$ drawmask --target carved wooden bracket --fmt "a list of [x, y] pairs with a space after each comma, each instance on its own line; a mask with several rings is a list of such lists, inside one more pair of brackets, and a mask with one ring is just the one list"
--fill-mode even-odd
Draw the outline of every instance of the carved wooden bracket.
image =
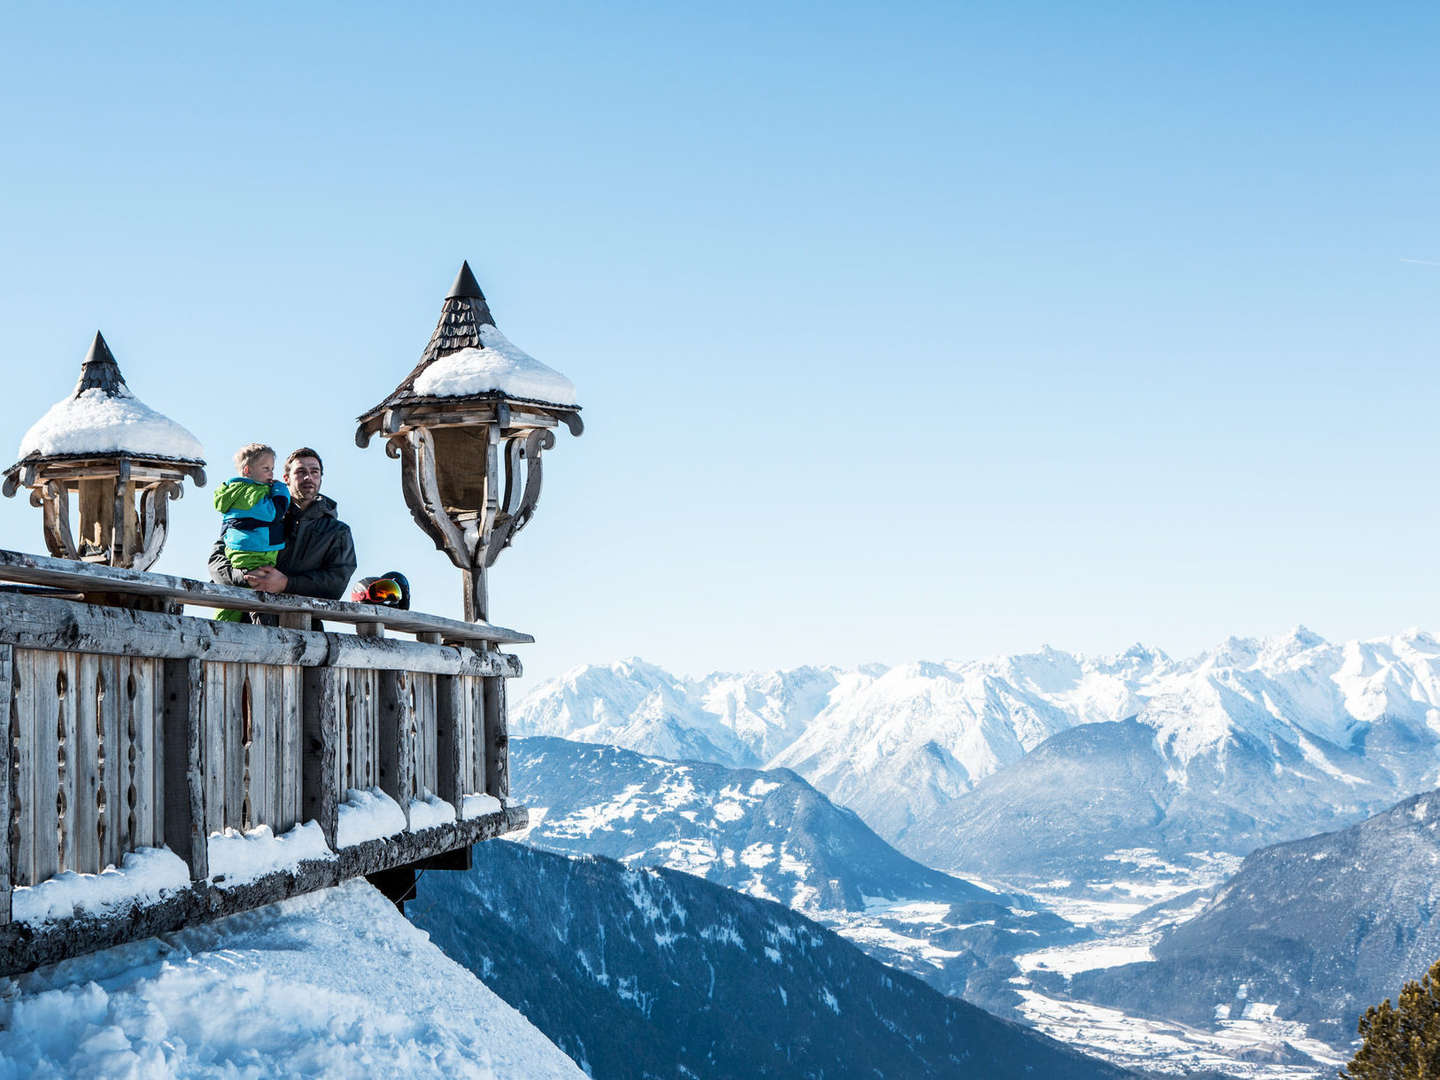
[[168, 532], [168, 506], [170, 501], [183, 497], [183, 486], [173, 479], [150, 482], [140, 489], [138, 513], [127, 501], [127, 477], [121, 476], [117, 481], [112, 520], [112, 535], [103, 546], [101, 554], [88, 553], [83, 556], [75, 541], [70, 514], [70, 490], [64, 482], [53, 479], [36, 485], [30, 492], [30, 504], [42, 509], [44, 535], [47, 548], [54, 557], [75, 560], [99, 561], [111, 565], [146, 571], [157, 560], [163, 548]]

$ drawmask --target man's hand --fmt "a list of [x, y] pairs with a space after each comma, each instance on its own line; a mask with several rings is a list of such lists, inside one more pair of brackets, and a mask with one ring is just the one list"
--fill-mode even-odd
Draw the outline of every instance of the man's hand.
[[245, 573], [245, 579], [254, 590], [275, 594], [284, 592], [288, 586], [288, 576], [271, 566], [255, 568]]

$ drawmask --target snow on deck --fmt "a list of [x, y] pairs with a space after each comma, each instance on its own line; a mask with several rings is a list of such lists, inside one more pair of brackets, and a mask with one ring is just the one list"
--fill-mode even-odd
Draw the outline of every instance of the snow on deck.
[[167, 895], [190, 886], [190, 874], [185, 862], [166, 848], [142, 848], [125, 854], [121, 867], [108, 866], [101, 874], [82, 874], [67, 870], [34, 886], [18, 886], [12, 891], [12, 918], [33, 925], [80, 914], [100, 917], [128, 908], [136, 903], [146, 904], [158, 902]]
[[125, 452], [139, 455], [196, 460], [204, 459], [203, 447], [195, 436], [179, 424], [144, 404], [124, 386], [114, 394], [96, 388], [65, 398], [50, 408], [22, 437], [18, 452], [19, 460], [33, 454], [45, 456], [71, 454]]
[[0, 982], [0, 1080], [40, 1077], [152, 1077], [241, 1078], [300, 1075], [318, 1077], [394, 1076], [483, 1080], [582, 1080], [583, 1072], [515, 1010], [442, 952], [365, 881], [355, 881], [198, 927], [85, 956]]
[[318, 824], [312, 821], [297, 826], [278, 836], [265, 824], [244, 832], [229, 827], [208, 837], [209, 873], [219, 887], [227, 888], [255, 881], [274, 871], [297, 869], [301, 861], [336, 858], [326, 845], [323, 832]]

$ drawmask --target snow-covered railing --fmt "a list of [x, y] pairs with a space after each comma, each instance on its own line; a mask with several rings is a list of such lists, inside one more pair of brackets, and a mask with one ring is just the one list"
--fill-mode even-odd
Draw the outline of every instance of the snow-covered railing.
[[[505, 680], [521, 673], [518, 660], [495, 646], [531, 638], [504, 628], [367, 605], [263, 594], [172, 577], [0, 551], [0, 589], [0, 716], [8, 716], [8, 738], [0, 739], [0, 819], [9, 825], [0, 850], [0, 972], [8, 972], [328, 885], [344, 878], [404, 867], [525, 825], [525, 811], [509, 804]], [[128, 893], [115, 872], [164, 856], [190, 884], [157, 893], [138, 879]], [[262, 873], [236, 875], [236, 852], [271, 834], [297, 856]], [[261, 611], [278, 615], [283, 625], [272, 627], [183, 616], [181, 605]], [[108, 893], [127, 897], [125, 904], [90, 907], [80, 875], [101, 875]], [[60, 879], [73, 885], [80, 909], [57, 920], [53, 897]], [[316, 619], [355, 626], [356, 635], [309, 629]], [[411, 641], [386, 636], [386, 630], [416, 635]]]

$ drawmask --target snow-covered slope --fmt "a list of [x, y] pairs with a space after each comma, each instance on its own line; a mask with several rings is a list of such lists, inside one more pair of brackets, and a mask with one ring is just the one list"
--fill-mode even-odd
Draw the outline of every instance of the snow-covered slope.
[[[638, 661], [578, 669], [528, 695], [516, 710], [515, 731], [608, 743], [671, 758], [693, 757], [725, 764], [791, 768], [905, 850], [919, 851], [951, 828], [944, 808], [985, 780], [1023, 760], [1042, 743], [1076, 727], [1136, 719], [1150, 748], [1143, 753], [1176, 791], [1224, 789], [1230, 760], [1247, 762], [1237, 774], [1249, 788], [1226, 796], [1286, 807], [1283, 816], [1304, 817], [1309, 806], [1332, 805], [1340, 791], [1352, 819], [1434, 784], [1440, 771], [1440, 642], [1417, 630], [1382, 639], [1332, 644], [1299, 627], [1291, 633], [1263, 640], [1232, 638], [1199, 657], [1181, 662], [1139, 646], [1115, 657], [1094, 659], [1053, 650], [981, 661], [907, 664], [889, 670], [872, 666], [848, 672], [827, 668], [685, 680]], [[1276, 838], [1263, 820], [1245, 845]]]
[[1002, 895], [930, 869], [896, 852], [850, 811], [837, 807], [793, 772], [734, 769], [702, 762], [676, 763], [616, 748], [543, 737], [511, 738], [511, 764], [519, 795], [530, 808], [532, 825], [524, 839], [531, 845], [567, 854], [605, 855], [629, 865], [663, 866], [693, 874], [759, 898], [779, 901], [845, 936], [878, 960], [915, 975], [945, 993], [993, 1007], [987, 988], [1003, 988], [1014, 967], [1008, 956], [1087, 937], [1087, 933], [1029, 902]]
[[633, 869], [600, 857], [574, 859], [503, 841], [478, 844], [470, 872], [425, 874], [407, 911], [451, 955], [479, 974], [600, 1080], [658, 1080], [662, 1078], [845, 1077], [966, 1080], [1108, 1080], [1124, 1073], [937, 991], [864, 955], [854, 946], [789, 909], [669, 870]]
[[18, 978], [0, 980], [0, 1079], [191, 1077], [334, 1077], [389, 1076], [510, 1080], [581, 1078], [584, 1074], [522, 1016], [444, 954], [365, 881], [355, 881], [225, 920], [64, 962]]

